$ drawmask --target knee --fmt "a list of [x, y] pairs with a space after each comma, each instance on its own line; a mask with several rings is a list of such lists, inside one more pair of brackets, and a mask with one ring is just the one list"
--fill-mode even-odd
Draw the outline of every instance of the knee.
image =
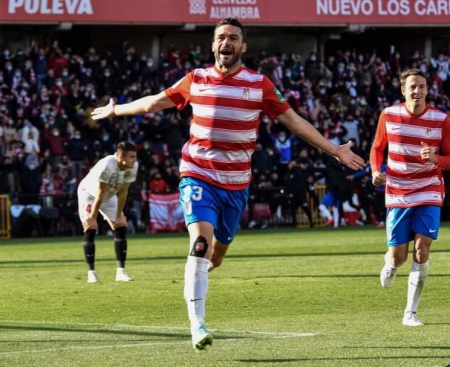
[[206, 254], [207, 254], [209, 245], [205, 237], [201, 236], [198, 236], [196, 240], [195, 240], [193, 244], [190, 252], [190, 256], [201, 258], [205, 258]]
[[429, 248], [427, 247], [421, 247], [417, 249], [414, 254], [414, 260], [416, 263], [423, 264], [427, 262], [429, 257]]
[[406, 254], [402, 253], [394, 253], [392, 256], [391, 260], [392, 262], [394, 267], [400, 267], [406, 262], [407, 258], [407, 252]]

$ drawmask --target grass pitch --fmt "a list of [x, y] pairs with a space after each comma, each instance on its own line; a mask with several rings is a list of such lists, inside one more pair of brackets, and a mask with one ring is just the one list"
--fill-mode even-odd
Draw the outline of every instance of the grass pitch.
[[406, 300], [407, 279], [412, 258], [400, 269], [394, 287], [383, 290], [379, 284], [379, 275], [385, 250], [385, 231], [370, 227], [338, 229], [266, 230], [241, 231], [232, 245], [222, 267], [211, 272], [207, 306], [207, 324], [214, 335], [213, 347], [203, 353], [195, 353], [191, 347], [187, 314], [183, 298], [184, 265], [188, 250], [187, 233], [130, 237], [127, 266], [129, 272], [137, 280], [129, 283], [115, 283], [115, 261], [112, 237], [97, 238], [97, 270], [100, 280], [99, 284], [87, 284], [81, 238], [51, 238], [0, 242], [0, 274], [1, 284], [0, 317], [0, 366], [10, 367], [71, 366], [153, 366], [157, 367], [194, 366], [258, 366], [373, 366], [444, 367], [450, 364], [450, 226], [443, 225], [438, 241], [433, 244], [430, 262], [430, 273], [419, 310], [419, 318], [427, 325], [419, 328], [404, 327], [401, 323]]

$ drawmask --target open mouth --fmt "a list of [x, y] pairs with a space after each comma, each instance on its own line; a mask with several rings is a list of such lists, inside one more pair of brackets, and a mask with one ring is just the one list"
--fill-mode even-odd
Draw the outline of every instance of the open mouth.
[[233, 54], [232, 50], [226, 49], [222, 50], [220, 50], [220, 55], [225, 56], [232, 56]]

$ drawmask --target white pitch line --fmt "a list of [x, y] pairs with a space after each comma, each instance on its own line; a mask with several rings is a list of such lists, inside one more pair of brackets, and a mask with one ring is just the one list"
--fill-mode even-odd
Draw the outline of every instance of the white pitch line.
[[[102, 327], [106, 329], [128, 329], [153, 330], [176, 330], [189, 331], [188, 327], [168, 326], [131, 325], [117, 324], [91, 323], [58, 322], [56, 321], [41, 321], [7, 320], [0, 320], [0, 323], [11, 324], [22, 324], [43, 325], [48, 324], [55, 325], [88, 326]], [[95, 350], [118, 348], [127, 348], [166, 345], [174, 345], [187, 344], [189, 341], [181, 341], [165, 342], [157, 342], [111, 345], [76, 347], [55, 348], [47, 349], [35, 349], [16, 351], [8, 351], [0, 352], [0, 355], [15, 355], [37, 353], [68, 351]], [[251, 331], [223, 329], [217, 330], [211, 329], [211, 331], [218, 331], [219, 333], [234, 334], [258, 335], [273, 339], [289, 338], [310, 337], [319, 334], [311, 333], [294, 333], [286, 332], [282, 333], [258, 331]], [[242, 342], [248, 339], [257, 339], [257, 337], [251, 337], [246, 339], [236, 338], [227, 338], [226, 340], [240, 341]]]

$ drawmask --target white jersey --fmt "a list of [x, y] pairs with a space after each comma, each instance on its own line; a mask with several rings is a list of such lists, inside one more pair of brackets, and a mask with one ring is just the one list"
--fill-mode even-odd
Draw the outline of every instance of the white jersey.
[[86, 176], [79, 184], [79, 190], [83, 190], [93, 197], [97, 197], [99, 188], [99, 182], [107, 183], [107, 191], [104, 198], [104, 202], [108, 201], [111, 197], [116, 196], [125, 184], [135, 182], [138, 170], [138, 162], [135, 162], [133, 168], [129, 169], [121, 170], [118, 163], [116, 154], [105, 157], [98, 161]]

